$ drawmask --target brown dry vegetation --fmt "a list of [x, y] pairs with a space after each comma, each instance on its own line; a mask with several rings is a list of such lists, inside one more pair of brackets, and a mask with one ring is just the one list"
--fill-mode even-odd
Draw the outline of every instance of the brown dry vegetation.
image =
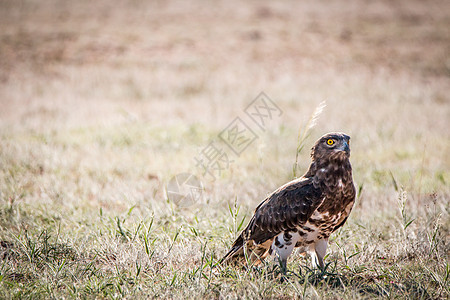
[[[120, 297], [323, 298], [449, 298], [449, 292], [450, 100], [450, 6], [447, 1], [188, 1], [64, 1], [0, 0], [0, 294], [2, 298]], [[326, 275], [309, 270], [309, 262], [297, 254], [287, 264], [292, 273], [281, 282], [270, 265], [259, 270], [210, 269], [229, 246], [243, 217], [247, 222], [253, 208], [271, 191], [291, 178], [299, 127], [304, 126], [316, 106], [324, 100], [328, 103], [299, 156], [299, 169], [303, 171], [309, 164], [308, 149], [317, 137], [328, 131], [343, 131], [352, 136], [352, 161], [359, 197], [348, 223], [333, 237], [328, 253]], [[164, 188], [171, 177], [179, 172], [196, 172], [193, 158], [231, 122], [263, 90], [284, 112], [259, 137], [216, 182], [205, 181], [202, 201], [189, 207], [179, 207], [166, 199]], [[236, 201], [240, 213], [228, 212]]]

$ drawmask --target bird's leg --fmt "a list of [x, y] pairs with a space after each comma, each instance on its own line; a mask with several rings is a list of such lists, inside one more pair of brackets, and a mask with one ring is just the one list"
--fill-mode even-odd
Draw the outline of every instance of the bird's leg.
[[[323, 272], [324, 270], [324, 264], [323, 257], [321, 257], [321, 256], [317, 254], [316, 256], [316, 266], [318, 265], [321, 271]], [[317, 253], [317, 251], [315, 252]]]
[[287, 259], [279, 259], [280, 267], [281, 271], [283, 275], [286, 275], [287, 271]]
[[311, 260], [311, 264], [313, 268], [318, 268], [319, 260], [318, 262], [317, 254], [314, 250], [313, 252], [310, 252]]
[[287, 259], [292, 252], [294, 248], [296, 241], [297, 240], [292, 240], [293, 235], [288, 232], [283, 232], [276, 236], [273, 242], [272, 247], [275, 251], [278, 259], [281, 270], [283, 274], [286, 274], [287, 270]]
[[323, 259], [326, 254], [326, 251], [328, 243], [328, 239], [322, 239], [318, 241], [317, 241], [315, 245], [315, 249], [316, 267], [318, 263], [318, 265], [322, 271], [323, 273], [325, 269], [324, 261]]

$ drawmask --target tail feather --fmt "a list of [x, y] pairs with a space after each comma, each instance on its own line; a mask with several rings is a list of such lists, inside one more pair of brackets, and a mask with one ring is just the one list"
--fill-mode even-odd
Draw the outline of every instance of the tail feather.
[[[271, 246], [273, 239], [269, 239], [263, 243], [255, 245], [251, 240], [249, 244], [249, 242], [244, 240], [241, 235], [234, 243], [228, 253], [220, 260], [220, 264], [226, 263], [228, 261], [233, 260], [234, 263], [242, 263], [251, 262], [251, 264], [256, 265], [262, 262], [267, 256], [271, 254]], [[249, 261], [246, 261], [244, 251], [244, 247], [245, 243], [247, 248]]]
[[238, 238], [233, 244], [231, 248], [227, 254], [221, 259], [219, 263], [221, 264], [225, 262], [234, 257], [241, 255], [243, 252], [244, 241], [241, 235]]

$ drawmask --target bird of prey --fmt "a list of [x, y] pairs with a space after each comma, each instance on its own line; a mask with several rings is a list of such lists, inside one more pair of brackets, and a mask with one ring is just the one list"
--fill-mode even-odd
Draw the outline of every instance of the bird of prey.
[[356, 195], [352, 177], [352, 170], [350, 162], [349, 136], [339, 132], [324, 134], [314, 145], [311, 152], [312, 161], [310, 167], [303, 176], [285, 184], [272, 193], [258, 205], [250, 222], [233, 244], [230, 251], [222, 258], [221, 263], [241, 260], [246, 257], [251, 263], [256, 265], [271, 255], [277, 256], [281, 269], [285, 274], [287, 265], [287, 259], [295, 247], [299, 248], [301, 253], [310, 253], [313, 267], [324, 269], [324, 259], [330, 235], [345, 223], [352, 209]]

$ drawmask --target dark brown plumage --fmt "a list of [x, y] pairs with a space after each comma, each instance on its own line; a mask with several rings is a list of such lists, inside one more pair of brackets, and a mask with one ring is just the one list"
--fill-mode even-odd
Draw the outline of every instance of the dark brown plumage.
[[342, 133], [328, 133], [320, 138], [315, 144], [311, 151], [312, 162], [308, 170], [303, 176], [280, 187], [259, 204], [250, 222], [234, 243], [230, 251], [222, 258], [221, 262], [234, 261], [244, 257], [244, 250], [252, 262], [256, 264], [272, 254], [278, 256], [282, 269], [286, 271], [286, 262], [294, 247], [299, 247], [301, 252], [307, 252], [311, 255], [313, 266], [324, 267], [323, 259], [325, 255], [329, 236], [345, 223], [352, 208], [355, 198], [355, 190], [352, 177], [352, 170], [350, 162], [349, 136]]

